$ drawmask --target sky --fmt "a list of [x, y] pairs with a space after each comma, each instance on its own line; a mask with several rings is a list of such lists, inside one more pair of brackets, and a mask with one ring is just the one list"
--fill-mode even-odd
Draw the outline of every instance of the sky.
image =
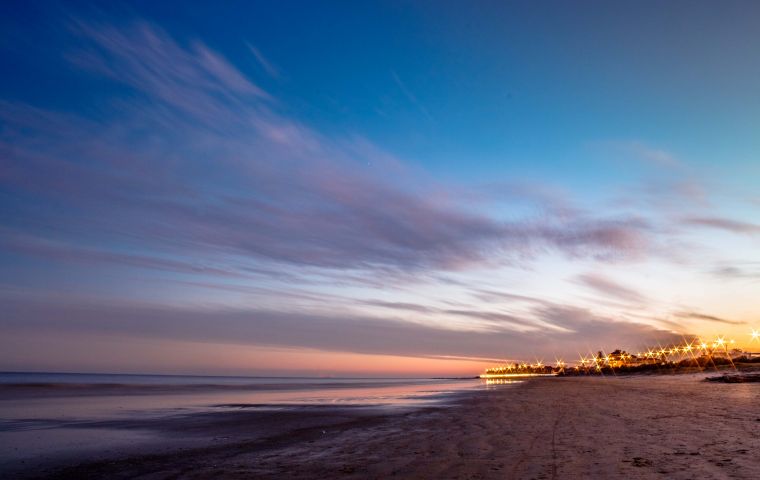
[[749, 333], [760, 326], [760, 35], [757, 2], [294, 2], [221, 2], [3, 2], [0, 6], [0, 305], [0, 370], [196, 374], [353, 376], [475, 375], [496, 361], [573, 360], [591, 351], [663, 345], [695, 337], [732, 337], [740, 347], [760, 352]]

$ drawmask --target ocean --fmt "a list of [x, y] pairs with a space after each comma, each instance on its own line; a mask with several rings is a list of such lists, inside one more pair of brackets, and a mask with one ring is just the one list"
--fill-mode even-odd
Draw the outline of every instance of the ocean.
[[[122, 452], [162, 441], [157, 431], [164, 431], [174, 425], [187, 425], [189, 420], [214, 416], [215, 422], [227, 412], [241, 411], [251, 412], [292, 411], [306, 417], [331, 409], [411, 409], [439, 402], [457, 391], [487, 387], [478, 379], [337, 378], [255, 377], [50, 373], [7, 373], [0, 373], [0, 472], [27, 462], [37, 465], [57, 461], [66, 456], [80, 457], [117, 451]], [[257, 424], [259, 417], [253, 415], [250, 426], [250, 435], [273, 428]], [[173, 437], [173, 442], [179, 445], [184, 441]], [[188, 436], [187, 444], [192, 447], [192, 439]]]

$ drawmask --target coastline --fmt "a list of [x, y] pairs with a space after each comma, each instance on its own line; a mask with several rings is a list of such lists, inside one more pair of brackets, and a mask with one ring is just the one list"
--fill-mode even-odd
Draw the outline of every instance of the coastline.
[[339, 424], [358, 421], [436, 404], [460, 389], [469, 389], [478, 385], [477, 379], [340, 379], [253, 377], [228, 378], [171, 376], [159, 378], [160, 383], [152, 376], [44, 374], [13, 374], [0, 383], [0, 476], [44, 476], [74, 465], [142, 456], [146, 453], [168, 455], [227, 444], [275, 441], [278, 436], [310, 429], [324, 430]]
[[[517, 384], [454, 393], [438, 404], [394, 411], [369, 407], [298, 407], [269, 411], [245, 407], [205, 416], [192, 414], [171, 424], [156, 425], [169, 444], [195, 437], [197, 444], [175, 450], [134, 452], [97, 461], [79, 461], [24, 473], [16, 478], [302, 478], [666, 478], [759, 478], [760, 460], [754, 453], [760, 450], [760, 412], [757, 407], [760, 384], [721, 384], [703, 381], [708, 374], [685, 374], [669, 376], [639, 376], [531, 379]], [[259, 425], [256, 434], [250, 425]]]

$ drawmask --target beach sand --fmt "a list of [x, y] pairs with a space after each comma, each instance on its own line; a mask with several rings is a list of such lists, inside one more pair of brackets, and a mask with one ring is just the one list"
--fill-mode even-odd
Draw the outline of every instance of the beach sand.
[[297, 479], [434, 478], [480, 479], [485, 478], [544, 479], [588, 478], [669, 479], [760, 478], [760, 384], [722, 384], [703, 381], [705, 374], [578, 378], [538, 378], [515, 384], [457, 393], [442, 405], [408, 410], [320, 407], [267, 411], [242, 406], [231, 411], [193, 415], [149, 426], [161, 432], [166, 447], [173, 439], [196, 439], [182, 450], [162, 449], [131, 453], [94, 462], [69, 461], [59, 465], [31, 468], [20, 477], [87, 478], [293, 478]]

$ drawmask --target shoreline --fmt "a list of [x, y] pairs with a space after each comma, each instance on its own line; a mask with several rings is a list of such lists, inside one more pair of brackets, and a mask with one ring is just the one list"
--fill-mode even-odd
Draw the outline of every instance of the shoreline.
[[50, 388], [33, 383], [0, 385], [0, 476], [37, 478], [77, 464], [144, 456], [145, 452], [172, 455], [182, 451], [203, 449], [231, 443], [249, 443], [311, 428], [322, 430], [343, 424], [410, 411], [447, 402], [458, 392], [479, 385], [474, 379], [463, 381], [404, 380], [399, 382], [375, 381], [368, 383], [324, 383], [276, 384], [265, 379], [260, 384], [225, 385], [57, 384]]
[[169, 416], [158, 419], [144, 418], [83, 422], [81, 428], [98, 430], [151, 431], [153, 438], [132, 447], [122, 447], [116, 452], [112, 449], [95, 450], [80, 457], [65, 454], [60, 456], [52, 455], [46, 460], [30, 465], [24, 461], [0, 469], [0, 473], [20, 479], [55, 478], [130, 478], [169, 468], [180, 470], [200, 457], [210, 461], [230, 451], [252, 453], [287, 448], [303, 443], [311, 444], [326, 437], [353, 430], [362, 430], [406, 417], [449, 407], [456, 403], [463, 392], [453, 392], [439, 395], [429, 404], [409, 405], [358, 404], [337, 406], [313, 404], [222, 404], [209, 406], [222, 409]]
[[[702, 381], [708, 374], [645, 376], [536, 378], [515, 384], [451, 393], [443, 403], [395, 411], [360, 408], [298, 407], [277, 414], [248, 407], [204, 417], [192, 416], [160, 427], [167, 442], [192, 437], [200, 439], [197, 445], [171, 452], [146, 452], [93, 462], [81, 461], [26, 473], [15, 478], [296, 478], [528, 478], [713, 478], [717, 477], [760, 478], [760, 459], [754, 453], [760, 450], [760, 413], [756, 401], [760, 393], [759, 384], [723, 384]], [[266, 420], [281, 430], [261, 429], [256, 437], [250, 427]]]

